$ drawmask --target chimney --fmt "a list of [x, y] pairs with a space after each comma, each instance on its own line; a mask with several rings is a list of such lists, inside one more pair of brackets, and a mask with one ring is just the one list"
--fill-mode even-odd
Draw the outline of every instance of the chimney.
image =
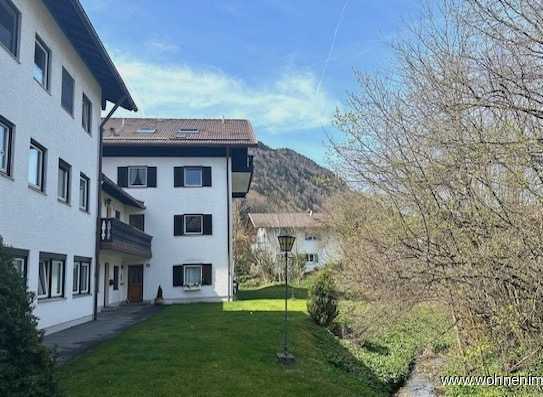
[[114, 127], [110, 127], [109, 130], [111, 135], [113, 136], [117, 136], [116, 129]]
[[121, 127], [124, 127], [125, 125], [125, 119], [123, 116], [121, 123]]
[[310, 209], [308, 209], [307, 212], [310, 217], [312, 217], [313, 213], [314, 212]]
[[223, 114], [222, 116], [222, 123], [224, 126], [225, 122], [225, 118]]

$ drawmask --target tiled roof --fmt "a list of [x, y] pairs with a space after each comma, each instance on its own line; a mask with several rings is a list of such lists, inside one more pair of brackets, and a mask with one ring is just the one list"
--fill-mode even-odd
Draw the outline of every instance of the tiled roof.
[[303, 213], [250, 213], [249, 217], [253, 226], [256, 228], [314, 228], [323, 227], [324, 215], [319, 213], [301, 212]]
[[228, 145], [255, 146], [257, 142], [251, 123], [247, 120], [237, 119], [168, 119], [146, 118], [112, 118], [106, 123], [104, 131], [104, 144], [109, 145], [121, 144], [140, 145], [176, 145], [180, 146], [199, 145], [211, 146]]
[[136, 208], [145, 209], [144, 202], [135, 198], [128, 193], [122, 188], [104, 174], [102, 174], [102, 188], [104, 191], [123, 203], [131, 206]]

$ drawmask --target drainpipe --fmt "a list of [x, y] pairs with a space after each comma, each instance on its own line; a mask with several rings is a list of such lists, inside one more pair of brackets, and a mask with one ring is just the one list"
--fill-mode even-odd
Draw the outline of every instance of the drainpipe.
[[104, 127], [105, 123], [109, 120], [118, 108], [125, 100], [127, 96], [125, 95], [118, 100], [110, 111], [100, 124], [99, 131], [98, 169], [97, 198], [96, 234], [95, 243], [95, 255], [94, 278], [94, 295], [93, 316], [93, 320], [97, 320], [98, 306], [98, 295], [100, 255], [101, 220], [101, 205], [102, 167], [103, 139]]
[[231, 198], [230, 185], [230, 147], [226, 147], [226, 171], [227, 193], [227, 241], [228, 263], [228, 301], [231, 301], [232, 285], [232, 274], [231, 251], [231, 215], [230, 202]]

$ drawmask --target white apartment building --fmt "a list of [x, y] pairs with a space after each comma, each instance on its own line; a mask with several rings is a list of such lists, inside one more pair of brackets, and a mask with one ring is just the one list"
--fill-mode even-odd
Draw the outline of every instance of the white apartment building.
[[25, 278], [28, 289], [36, 294], [35, 313], [39, 319], [39, 327], [51, 332], [91, 319], [94, 313], [94, 285], [93, 278], [95, 262], [101, 111], [109, 100], [129, 110], [137, 110], [134, 103], [78, 0], [0, 0], [0, 234]]
[[280, 234], [290, 234], [296, 238], [292, 251], [296, 255], [304, 255], [306, 260], [305, 271], [312, 271], [329, 263], [340, 259], [340, 249], [336, 235], [325, 226], [324, 215], [310, 211], [298, 213], [249, 213], [250, 223], [254, 231], [254, 242], [252, 246], [253, 251], [262, 250], [276, 256], [281, 254], [277, 238]]
[[117, 222], [117, 227], [124, 227], [124, 231], [116, 234], [113, 224], [113, 241], [102, 241], [102, 249], [119, 254], [124, 240], [136, 241], [130, 236], [135, 228], [152, 238], [152, 257], [125, 252], [115, 258], [110, 255], [100, 259], [100, 279], [104, 281], [103, 270], [107, 273], [104, 284], [111, 289], [112, 269], [122, 272], [124, 283], [119, 300], [109, 298], [104, 301], [106, 305], [114, 305], [120, 301], [137, 302], [150, 302], [156, 297], [158, 287], [162, 286], [165, 303], [228, 300], [232, 298], [233, 273], [232, 252], [232, 200], [246, 195], [250, 187], [253, 173], [253, 161], [247, 150], [257, 144], [251, 124], [246, 120], [210, 119], [165, 119], [117, 118], [106, 122], [104, 134], [103, 171], [106, 176], [146, 208], [130, 205], [131, 217], [123, 214], [123, 210], [102, 211], [106, 218], [118, 216], [134, 226], [131, 231]]

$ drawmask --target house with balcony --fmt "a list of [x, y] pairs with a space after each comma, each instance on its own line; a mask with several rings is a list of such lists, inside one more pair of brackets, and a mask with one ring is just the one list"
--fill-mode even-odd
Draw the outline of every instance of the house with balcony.
[[[246, 120], [212, 119], [170, 119], [112, 118], [104, 126], [103, 171], [107, 178], [142, 205], [125, 204], [126, 215], [120, 209], [118, 215], [125, 224], [130, 224], [152, 237], [152, 256], [135, 258], [108, 260], [109, 265], [119, 263], [128, 278], [128, 300], [148, 302], [154, 299], [160, 285], [167, 303], [199, 301], [218, 301], [231, 299], [233, 291], [232, 234], [232, 200], [245, 197], [252, 181], [253, 163], [249, 150], [257, 144], [251, 124]], [[102, 228], [108, 230], [107, 223], [117, 216], [117, 209], [112, 204]], [[130, 292], [131, 273], [143, 291], [138, 295]], [[109, 242], [102, 241], [102, 247]]]
[[29, 290], [36, 295], [34, 311], [39, 320], [39, 327], [51, 332], [92, 319], [95, 312], [94, 275], [95, 267], [101, 111], [108, 101], [129, 110], [137, 109], [124, 83], [78, 0], [0, 0], [0, 124], [0, 233]]
[[143, 268], [150, 260], [152, 256], [152, 237], [145, 232], [145, 207], [144, 202], [136, 199], [106, 176], [102, 174], [102, 192], [101, 196], [102, 206], [100, 225], [98, 230], [100, 242], [98, 289], [98, 306], [99, 310], [124, 303], [137, 303], [142, 301], [143, 295]]
[[312, 271], [329, 263], [340, 259], [340, 248], [337, 237], [326, 225], [325, 215], [309, 211], [296, 213], [249, 213], [249, 221], [253, 231], [253, 238], [252, 251], [262, 251], [276, 258], [281, 254], [277, 238], [280, 235], [285, 233], [293, 235], [296, 239], [292, 251], [294, 255], [303, 255], [305, 259], [305, 271]]

